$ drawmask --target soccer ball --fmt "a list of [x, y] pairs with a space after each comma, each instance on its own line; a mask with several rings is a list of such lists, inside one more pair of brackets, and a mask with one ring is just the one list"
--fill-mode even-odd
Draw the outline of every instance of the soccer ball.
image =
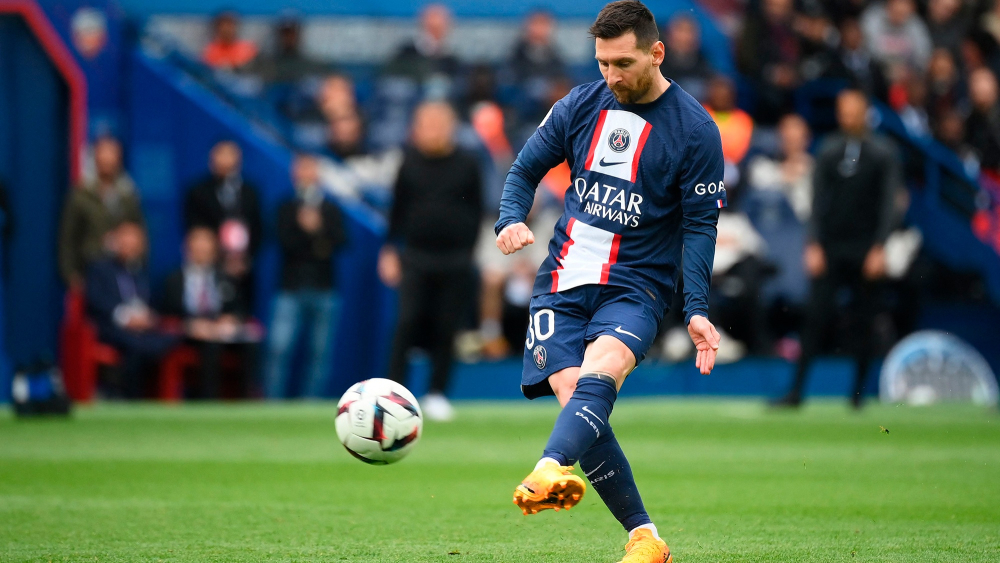
[[369, 464], [384, 465], [399, 461], [409, 453], [419, 440], [422, 430], [422, 413], [416, 399], [404, 386], [387, 379], [374, 378], [357, 383], [345, 392], [339, 402], [335, 424], [338, 437], [348, 452], [358, 459]]

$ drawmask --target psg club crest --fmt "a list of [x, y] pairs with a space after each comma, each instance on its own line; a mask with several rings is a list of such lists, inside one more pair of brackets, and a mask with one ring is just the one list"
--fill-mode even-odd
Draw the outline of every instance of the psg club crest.
[[545, 368], [547, 357], [547, 352], [545, 348], [541, 345], [537, 345], [532, 352], [532, 356], [537, 368], [541, 370]]
[[621, 153], [628, 149], [630, 142], [630, 134], [627, 129], [621, 128], [616, 128], [609, 134], [608, 141], [609, 146], [614, 152]]

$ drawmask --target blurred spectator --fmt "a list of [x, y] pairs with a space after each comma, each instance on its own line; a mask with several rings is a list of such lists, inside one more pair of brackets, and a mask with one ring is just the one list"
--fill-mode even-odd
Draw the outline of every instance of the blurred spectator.
[[800, 54], [799, 40], [793, 28], [793, 0], [762, 0], [760, 11], [753, 11], [747, 17], [737, 45], [737, 64], [740, 71], [751, 79], [756, 97], [755, 116], [758, 122], [768, 125], [774, 124], [780, 117], [792, 109], [792, 93], [799, 81], [797, 70]]
[[[761, 287], [768, 276], [774, 274], [774, 267], [765, 260], [766, 244], [745, 213], [727, 209], [720, 212], [717, 229], [716, 253], [713, 264], [712, 297], [710, 314], [719, 322], [718, 330], [727, 341], [728, 349], [721, 353], [717, 360], [723, 363], [737, 361], [747, 353], [767, 354], [765, 345], [767, 330], [764, 313], [761, 303]], [[690, 345], [685, 356], [694, 350]]]
[[115, 394], [123, 393], [126, 398], [141, 398], [145, 393], [148, 372], [154, 369], [158, 361], [174, 344], [177, 339], [158, 331], [158, 314], [150, 307], [150, 285], [145, 263], [146, 241], [144, 229], [141, 224], [127, 220], [120, 223], [110, 234], [110, 257], [91, 263], [86, 278], [86, 300], [87, 312], [97, 328], [99, 340], [114, 347], [122, 356], [122, 363], [118, 372]]
[[323, 118], [332, 121], [344, 115], [355, 114], [359, 112], [357, 102], [354, 83], [349, 77], [341, 74], [334, 74], [324, 79], [317, 94], [317, 106]]
[[983, 48], [978, 40], [971, 38], [967, 38], [962, 43], [960, 55], [961, 65], [963, 73], [967, 75], [972, 73], [975, 70], [986, 66], [986, 57]]
[[495, 102], [497, 95], [497, 83], [496, 74], [492, 66], [488, 64], [477, 64], [470, 69], [467, 76], [465, 92], [462, 98], [461, 111], [463, 119], [471, 116], [472, 108], [481, 103]]
[[[483, 168], [484, 172], [483, 184], [484, 188], [484, 208], [495, 213], [499, 210], [500, 202], [507, 172], [514, 161], [515, 153], [506, 135], [505, 120], [502, 108], [494, 102], [484, 102], [477, 105], [471, 113], [471, 126], [479, 142], [485, 150], [488, 162]], [[489, 225], [489, 232], [493, 232], [493, 227]]]
[[864, 385], [872, 353], [872, 327], [876, 311], [875, 291], [877, 282], [884, 277], [886, 268], [884, 244], [894, 225], [896, 191], [902, 184], [900, 158], [891, 142], [869, 132], [867, 124], [868, 103], [863, 93], [857, 90], [845, 90], [837, 97], [837, 115], [841, 131], [828, 137], [817, 154], [814, 181], [814, 207], [804, 259], [806, 270], [813, 279], [802, 332], [802, 353], [792, 388], [775, 405], [796, 407], [800, 405], [810, 363], [822, 350], [827, 336], [838, 323], [837, 312], [847, 312], [846, 343], [856, 363], [856, 376], [850, 400], [855, 407], [861, 407]]
[[[532, 279], [541, 260], [534, 261], [537, 256], [508, 257], [496, 252], [493, 225], [496, 220], [506, 174], [514, 160], [514, 152], [505, 134], [503, 109], [493, 103], [484, 103], [477, 106], [472, 113], [472, 126], [485, 150], [488, 162], [481, 167], [483, 174], [483, 189], [484, 217], [481, 223], [475, 257], [480, 273], [480, 296], [478, 348], [485, 357], [493, 359], [505, 356], [510, 352], [510, 341], [508, 333], [507, 302], [505, 291], [509, 278], [522, 270], [530, 270]], [[527, 327], [526, 323], [521, 330], [512, 329], [520, 340]], [[527, 320], [523, 314], [517, 320]]]
[[795, 27], [798, 32], [800, 41], [801, 58], [798, 68], [800, 78], [804, 81], [813, 80], [827, 74], [837, 57], [838, 35], [822, 6], [819, 2], [814, 0], [805, 3], [803, 9], [796, 19]]
[[234, 141], [221, 141], [212, 148], [209, 162], [210, 176], [193, 187], [186, 194], [184, 209], [186, 230], [202, 225], [211, 229], [219, 236], [223, 271], [239, 283], [246, 294], [251, 294], [249, 274], [253, 258], [260, 244], [263, 228], [258, 192], [253, 186], [243, 180], [241, 173], [242, 163], [242, 151]]
[[954, 152], [962, 162], [967, 175], [972, 178], [979, 177], [979, 160], [975, 150], [966, 142], [965, 123], [964, 119], [960, 112], [954, 109], [939, 116], [935, 123], [935, 138], [946, 147]]
[[995, 61], [1000, 51], [1000, 3], [994, 0], [989, 8], [980, 16], [979, 23], [979, 32], [976, 37], [981, 41], [983, 50], [983, 55]]
[[887, 0], [870, 6], [862, 15], [861, 24], [865, 39], [874, 57], [882, 64], [885, 74], [893, 81], [897, 80], [906, 67], [913, 67], [922, 72], [927, 68], [933, 45], [926, 25], [916, 12], [915, 0]]
[[927, 138], [931, 136], [931, 127], [926, 107], [928, 102], [927, 89], [927, 83], [921, 74], [908, 70], [905, 75], [901, 89], [902, 95], [898, 100], [890, 98], [894, 108], [898, 113], [908, 133], [915, 138]]
[[674, 16], [668, 24], [665, 35], [665, 55], [660, 67], [661, 73], [666, 77], [675, 81], [686, 91], [698, 100], [704, 101], [708, 81], [714, 73], [712, 66], [705, 57], [701, 49], [700, 29], [693, 17], [683, 13]]
[[362, 199], [377, 209], [386, 209], [391, 198], [391, 188], [402, 159], [403, 151], [395, 147], [380, 151], [372, 151], [369, 146], [367, 125], [352, 98], [343, 98], [340, 104], [328, 106], [330, 116], [326, 128], [325, 157], [320, 159], [320, 170], [321, 184], [338, 197], [357, 200]]
[[536, 79], [546, 80], [562, 76], [565, 71], [564, 63], [553, 40], [554, 22], [552, 14], [546, 11], [535, 11], [530, 14], [525, 22], [523, 34], [515, 45], [510, 62], [517, 81], [522, 84], [527, 84]]
[[243, 358], [242, 368], [244, 396], [248, 396], [250, 384], [256, 371], [254, 342], [258, 336], [246, 323], [250, 305], [242, 294], [238, 285], [228, 278], [218, 267], [218, 243], [215, 232], [205, 227], [194, 227], [186, 236], [183, 266], [166, 277], [163, 313], [183, 321], [188, 344], [195, 346], [198, 350], [201, 370], [200, 397], [206, 399], [221, 399], [222, 383], [221, 359], [225, 347], [234, 348]]
[[422, 401], [425, 413], [431, 420], [451, 420], [454, 411], [445, 397], [452, 367], [455, 334], [468, 313], [474, 285], [472, 256], [482, 215], [482, 191], [479, 165], [475, 157], [456, 148], [454, 141], [456, 118], [452, 108], [443, 102], [426, 102], [416, 109], [412, 127], [412, 148], [408, 149], [396, 181], [394, 201], [390, 215], [388, 240], [379, 257], [379, 275], [386, 285], [399, 288], [399, 311], [388, 374], [395, 381], [404, 382], [408, 369], [408, 353], [419, 339], [427, 342], [431, 358], [432, 370], [429, 392]]
[[275, 53], [259, 56], [253, 66], [254, 71], [266, 82], [270, 83], [291, 84], [296, 83], [307, 77], [316, 76], [329, 72], [327, 66], [301, 52], [301, 23], [294, 15], [286, 14], [279, 19], [275, 28]]
[[927, 5], [927, 21], [928, 29], [933, 45], [937, 48], [947, 49], [954, 57], [959, 55], [962, 42], [968, 33], [970, 28], [969, 15], [961, 0], [928, 0]]
[[[740, 180], [739, 167], [749, 149], [754, 127], [754, 121], [747, 113], [736, 107], [736, 88], [730, 79], [718, 74], [709, 83], [705, 108], [718, 125], [722, 141], [725, 169], [724, 180], [731, 190]], [[730, 199], [734, 196], [730, 193]]]
[[965, 105], [965, 90], [952, 52], [944, 48], [936, 48], [932, 55], [927, 76], [927, 112], [932, 125], [937, 123], [941, 117], [954, 109]]
[[513, 82], [516, 87], [518, 98], [515, 105], [520, 119], [533, 122], [539, 121], [552, 105], [548, 103], [553, 89], [557, 87], [557, 81], [564, 79], [566, 72], [565, 64], [554, 42], [554, 19], [551, 13], [539, 10], [531, 13], [525, 21], [522, 35], [516, 44], [508, 62], [508, 81]]
[[364, 125], [360, 115], [356, 112], [349, 111], [341, 113], [330, 119], [328, 129], [328, 140], [327, 147], [329, 155], [341, 161], [351, 157], [365, 154], [364, 141]]
[[218, 14], [212, 19], [212, 39], [201, 54], [203, 62], [214, 69], [227, 70], [237, 70], [246, 66], [254, 60], [258, 52], [257, 46], [251, 41], [239, 38], [240, 26], [239, 16], [235, 12], [226, 11]]
[[386, 74], [396, 76], [405, 76], [423, 84], [426, 97], [433, 99], [446, 99], [452, 94], [453, 81], [458, 75], [460, 65], [448, 42], [452, 24], [452, 16], [448, 7], [442, 4], [429, 4], [423, 10], [420, 17], [420, 29], [416, 38], [402, 47], [385, 69]]
[[750, 187], [755, 190], [770, 190], [779, 191], [784, 194], [799, 220], [804, 224], [810, 220], [812, 207], [814, 158], [809, 154], [810, 134], [808, 125], [800, 115], [790, 114], [779, 120], [778, 130], [781, 152], [778, 158], [758, 156], [751, 160], [748, 169], [748, 179]]
[[108, 234], [124, 221], [145, 225], [138, 194], [130, 176], [123, 170], [122, 147], [116, 139], [109, 137], [101, 137], [95, 143], [93, 149], [96, 174], [94, 178], [85, 182], [76, 189], [70, 191], [63, 211], [60, 228], [59, 261], [60, 273], [66, 284], [73, 288], [80, 289], [89, 265], [103, 256], [108, 249]]
[[269, 343], [269, 355], [265, 389], [269, 398], [283, 398], [287, 394], [293, 356], [304, 328], [308, 327], [309, 337], [308, 355], [304, 368], [306, 378], [305, 396], [318, 399], [326, 393], [332, 369], [332, 352], [335, 326], [339, 320], [340, 300], [335, 284], [334, 259], [347, 242], [343, 220], [337, 205], [327, 198], [320, 184], [318, 159], [311, 155], [300, 155], [295, 158], [292, 167], [292, 178], [296, 193], [293, 199], [282, 204], [278, 211], [278, 236], [284, 258], [281, 276], [281, 289], [275, 301]]
[[823, 3], [828, 11], [830, 16], [838, 27], [847, 19], [858, 19], [868, 4], [870, 0], [825, 0]]
[[970, 74], [968, 82], [971, 111], [966, 121], [966, 141], [976, 151], [982, 170], [1000, 174], [1000, 106], [998, 106], [998, 83], [993, 73], [988, 68], [980, 68]]
[[881, 66], [874, 58], [864, 42], [864, 38], [859, 21], [853, 18], [844, 18], [839, 25], [840, 39], [840, 45], [837, 58], [825, 74], [826, 78], [846, 80], [853, 87], [861, 90], [870, 97], [881, 99], [885, 99], [887, 87]]

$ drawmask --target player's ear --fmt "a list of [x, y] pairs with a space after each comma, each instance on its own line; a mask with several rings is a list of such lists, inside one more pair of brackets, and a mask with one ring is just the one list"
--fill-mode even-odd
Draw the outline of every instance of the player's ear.
[[651, 47], [650, 53], [652, 57], [652, 62], [653, 66], [660, 66], [665, 58], [665, 47], [662, 41], [655, 41]]

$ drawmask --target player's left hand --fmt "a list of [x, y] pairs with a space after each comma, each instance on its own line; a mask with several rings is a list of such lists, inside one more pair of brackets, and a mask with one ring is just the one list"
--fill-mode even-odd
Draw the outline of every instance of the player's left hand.
[[702, 375], [710, 374], [715, 365], [716, 357], [720, 342], [720, 335], [712, 323], [702, 316], [693, 315], [688, 325], [688, 332], [697, 350], [696, 365]]

